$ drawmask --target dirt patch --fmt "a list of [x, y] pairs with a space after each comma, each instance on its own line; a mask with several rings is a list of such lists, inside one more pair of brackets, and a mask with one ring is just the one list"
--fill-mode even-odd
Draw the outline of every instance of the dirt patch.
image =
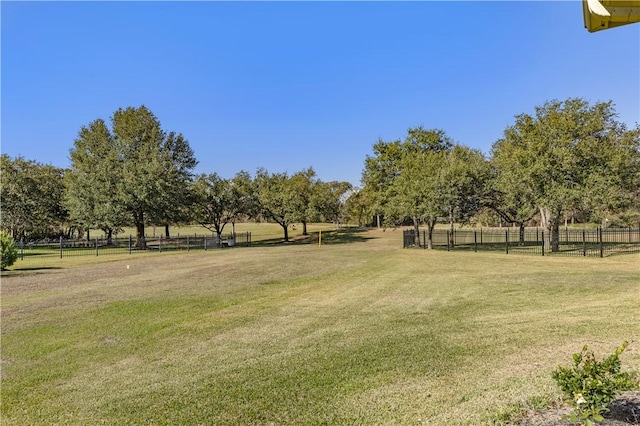
[[[617, 400], [610, 404], [610, 412], [604, 414], [605, 420], [599, 424], [606, 426], [617, 426], [640, 425], [640, 392], [625, 392], [619, 396]], [[571, 412], [571, 407], [566, 406], [540, 411], [526, 416], [518, 425], [522, 426], [571, 426], [575, 424], [567, 420], [561, 418]]]

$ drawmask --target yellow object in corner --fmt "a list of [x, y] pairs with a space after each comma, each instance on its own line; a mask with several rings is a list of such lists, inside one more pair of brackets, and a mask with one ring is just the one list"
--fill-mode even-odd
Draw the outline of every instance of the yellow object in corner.
[[594, 32], [617, 27], [628, 24], [640, 22], [640, 0], [582, 0], [584, 23], [585, 27], [590, 32]]

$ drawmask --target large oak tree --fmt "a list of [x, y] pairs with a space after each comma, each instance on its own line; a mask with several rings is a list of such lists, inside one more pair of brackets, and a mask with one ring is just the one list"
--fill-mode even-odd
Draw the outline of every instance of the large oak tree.
[[640, 129], [627, 130], [624, 124], [617, 121], [615, 110], [611, 102], [599, 102], [592, 105], [579, 97], [562, 101], [550, 101], [541, 106], [536, 107], [534, 115], [524, 114], [517, 115], [514, 123], [505, 130], [504, 137], [493, 145], [492, 160], [500, 179], [499, 189], [508, 201], [520, 197], [526, 201], [525, 210], [533, 203], [538, 210], [545, 233], [545, 247], [553, 251], [559, 250], [559, 225], [566, 211], [578, 209], [588, 211], [593, 219], [602, 219], [610, 212], [626, 208], [637, 199], [640, 177]]
[[[163, 131], [160, 122], [148, 108], [142, 106], [137, 108], [118, 109], [111, 118], [112, 127], [110, 131], [104, 122], [97, 120], [82, 128], [71, 151], [70, 206], [72, 213], [86, 222], [115, 227], [130, 223], [136, 226], [138, 245], [144, 246], [145, 223], [166, 223], [184, 216], [184, 206], [189, 203], [189, 184], [192, 179], [192, 172], [197, 162], [187, 140], [180, 134]], [[83, 200], [91, 201], [82, 211]]]

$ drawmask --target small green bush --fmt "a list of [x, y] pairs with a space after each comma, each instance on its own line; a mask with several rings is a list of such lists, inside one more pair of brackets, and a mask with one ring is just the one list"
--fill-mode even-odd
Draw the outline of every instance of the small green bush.
[[18, 250], [16, 245], [13, 239], [10, 234], [5, 231], [0, 231], [1, 260], [0, 267], [1, 270], [4, 270], [8, 267], [14, 264], [18, 257]]
[[590, 425], [605, 420], [601, 414], [609, 411], [607, 405], [614, 400], [620, 392], [638, 388], [638, 382], [635, 374], [621, 371], [621, 362], [619, 357], [628, 345], [626, 341], [607, 358], [601, 361], [596, 360], [594, 353], [584, 346], [581, 352], [573, 355], [573, 367], [568, 368], [560, 366], [553, 372], [552, 376], [567, 398], [576, 408], [567, 418], [575, 423]]

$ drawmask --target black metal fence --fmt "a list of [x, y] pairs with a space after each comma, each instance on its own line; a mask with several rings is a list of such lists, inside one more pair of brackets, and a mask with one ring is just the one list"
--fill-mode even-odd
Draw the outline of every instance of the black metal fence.
[[[557, 248], [554, 250], [549, 247], [549, 242], [545, 245], [545, 231], [538, 228], [534, 229], [528, 228], [522, 232], [517, 228], [488, 229], [472, 230], [449, 230], [437, 229], [432, 232], [432, 245], [434, 249], [481, 251], [489, 251], [547, 256], [577, 256], [602, 257], [625, 253], [640, 253], [640, 226], [639, 228], [573, 229], [565, 228], [560, 230]], [[403, 235], [403, 248], [416, 247], [415, 230], [404, 230]], [[418, 246], [427, 248], [428, 231], [420, 231]]]
[[61, 238], [57, 240], [30, 242], [19, 241], [18, 246], [20, 259], [35, 257], [58, 257], [85, 256], [89, 255], [98, 256], [113, 254], [129, 254], [153, 252], [207, 250], [231, 247], [251, 246], [251, 232], [244, 233], [226, 234], [219, 238], [215, 235], [203, 235], [181, 236], [168, 238], [162, 237], [146, 237], [143, 245], [137, 243], [135, 239], [130, 236], [125, 238], [113, 238], [109, 240], [102, 238], [98, 238], [91, 240], [66, 240]]

